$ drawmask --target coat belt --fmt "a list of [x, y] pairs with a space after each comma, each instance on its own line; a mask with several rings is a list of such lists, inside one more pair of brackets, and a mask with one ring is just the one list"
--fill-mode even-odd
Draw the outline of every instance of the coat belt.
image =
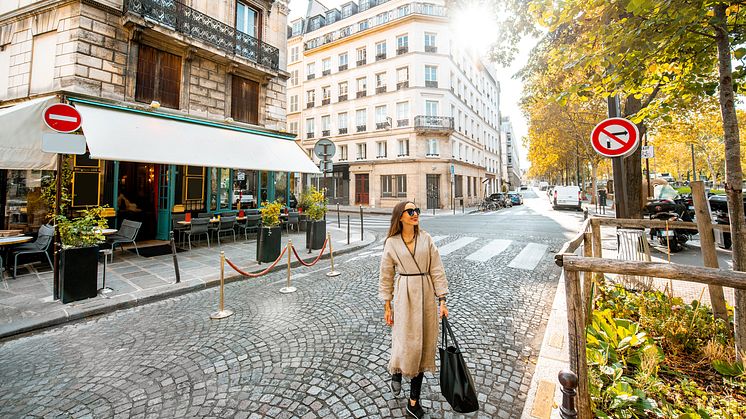
[[430, 274], [421, 272], [419, 273], [400, 273], [397, 275], [406, 277], [415, 276], [422, 276]]

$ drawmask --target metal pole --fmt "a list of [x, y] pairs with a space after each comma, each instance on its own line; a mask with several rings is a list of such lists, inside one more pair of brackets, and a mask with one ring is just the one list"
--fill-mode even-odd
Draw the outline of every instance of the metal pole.
[[341, 228], [340, 211], [339, 207], [339, 203], [336, 204], [337, 208], [337, 212], [338, 224], [338, 228]]
[[341, 273], [337, 271], [335, 271], [334, 266], [334, 259], [333, 254], [332, 241], [330, 233], [327, 233], [327, 240], [329, 245], [329, 249], [331, 266], [331, 270], [327, 273], [326, 274], [327, 277], [335, 277], [340, 275]]
[[347, 215], [347, 243], [349, 246], [350, 242], [350, 217], [351, 216]]
[[296, 288], [291, 286], [291, 260], [292, 244], [291, 240], [288, 240], [287, 249], [287, 275], [286, 286], [280, 289], [279, 291], [284, 294], [296, 292], [297, 290]]
[[[612, 158], [612, 162], [614, 182], [614, 190], [616, 205], [616, 218], [627, 218], [627, 208], [625, 176], [623, 158], [618, 157], [616, 158]], [[620, 115], [618, 97], [617, 95], [608, 97], [608, 117], [619, 117]]]
[[220, 251], [220, 292], [219, 311], [212, 313], [210, 316], [211, 319], [222, 319], [233, 315], [233, 311], [224, 309], [224, 276], [225, 256], [224, 251]]
[[361, 205], [360, 208], [360, 225], [361, 231], [360, 233], [361, 237], [361, 241], [363, 241], [364, 229], [363, 222], [363, 210]]
[[61, 240], [56, 218], [60, 213], [61, 190], [62, 186], [61, 184], [63, 175], [63, 166], [62, 168], [63, 160], [61, 154], [57, 154], [57, 173], [56, 192], [54, 213], [55, 217], [55, 233], [54, 248], [53, 289], [53, 298], [58, 301], [61, 297], [61, 289], [59, 267], [60, 262], [59, 258], [59, 254], [61, 250], [60, 241]]
[[[650, 180], [650, 173], [649, 158], [646, 157], [646, 163], [645, 161], [646, 167], [647, 189], [647, 195], [648, 197], [652, 197], [652, 190]], [[647, 132], [645, 132], [645, 137], [644, 135], [645, 143], [646, 148], [648, 145], [648, 139]]]
[[174, 267], [176, 280], [176, 283], [180, 283], [180, 273], [178, 265], [177, 254], [176, 247], [174, 239], [174, 232], [170, 231], [169, 235], [170, 239], [171, 248]]

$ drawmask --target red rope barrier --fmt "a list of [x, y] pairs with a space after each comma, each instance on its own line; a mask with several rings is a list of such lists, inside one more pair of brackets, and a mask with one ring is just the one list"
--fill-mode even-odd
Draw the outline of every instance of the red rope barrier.
[[324, 251], [329, 240], [329, 238], [327, 238], [324, 243], [319, 254], [314, 261], [310, 263], [310, 264], [303, 261], [299, 256], [296, 250], [295, 251], [295, 246], [291, 246], [294, 253], [297, 260], [304, 266], [309, 267], [315, 265], [320, 259], [323, 254]]
[[235, 271], [244, 276], [255, 278], [265, 274], [277, 265], [282, 258], [287, 249], [286, 245], [279, 256], [268, 268], [261, 272], [257, 273], [249, 273], [242, 270], [234, 264], [227, 258], [225, 260], [228, 265], [232, 267]]

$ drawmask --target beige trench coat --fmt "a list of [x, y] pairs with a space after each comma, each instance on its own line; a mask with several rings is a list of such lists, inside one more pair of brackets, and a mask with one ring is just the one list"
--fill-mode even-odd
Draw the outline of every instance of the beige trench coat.
[[[448, 294], [448, 285], [440, 255], [430, 235], [420, 229], [413, 256], [399, 235], [388, 238], [385, 244], [380, 266], [379, 289], [379, 298], [384, 301], [392, 301], [392, 310], [394, 317], [394, 324], [392, 330], [392, 347], [389, 372], [402, 374], [407, 377], [413, 377], [424, 371], [435, 372], [435, 358], [439, 328], [438, 305], [436, 298]], [[426, 275], [410, 276], [402, 276], [399, 274], [414, 274], [422, 272]]]

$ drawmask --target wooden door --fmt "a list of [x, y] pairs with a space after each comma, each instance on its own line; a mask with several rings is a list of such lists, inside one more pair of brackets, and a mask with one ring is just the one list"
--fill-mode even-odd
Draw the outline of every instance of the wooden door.
[[356, 205], [369, 205], [369, 174], [355, 174], [355, 201]]

